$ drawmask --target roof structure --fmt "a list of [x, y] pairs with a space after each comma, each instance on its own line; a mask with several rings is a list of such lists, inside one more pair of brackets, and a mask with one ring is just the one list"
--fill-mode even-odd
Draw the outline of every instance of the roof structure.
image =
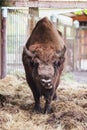
[[87, 1], [86, 0], [80, 1], [82, 0], [73, 0], [75, 1], [69, 0], [70, 1], [64, 0], [60, 0], [62, 1], [56, 0], [4, 0], [7, 1], [6, 4], [6, 6], [10, 5], [10, 6], [25, 7], [34, 7], [45, 8], [43, 7], [48, 8], [57, 8], [61, 9], [66, 8], [72, 8], [70, 9], [75, 8], [86, 8], [87, 6]]
[[87, 22], [87, 9], [77, 9], [79, 10], [74, 10], [72, 11], [71, 9], [71, 11], [64, 14], [63, 12], [63, 14], [70, 17], [74, 20], [77, 20], [81, 22]]

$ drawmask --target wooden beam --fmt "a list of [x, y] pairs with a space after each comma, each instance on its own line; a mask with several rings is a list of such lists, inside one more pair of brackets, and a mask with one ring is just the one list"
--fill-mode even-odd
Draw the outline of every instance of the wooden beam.
[[39, 1], [35, 0], [37, 1], [17, 1], [13, 2], [16, 7], [32, 7], [47, 8], [57, 8], [62, 9], [66, 8], [67, 9], [72, 9], [80, 8], [84, 9], [82, 8], [87, 8], [87, 2], [85, 1], [49, 1], [51, 0], [45, 1]]
[[81, 15], [77, 15], [71, 18], [74, 20], [77, 20], [81, 22], [87, 22], [87, 16], [85, 15], [83, 15], [79, 16]]

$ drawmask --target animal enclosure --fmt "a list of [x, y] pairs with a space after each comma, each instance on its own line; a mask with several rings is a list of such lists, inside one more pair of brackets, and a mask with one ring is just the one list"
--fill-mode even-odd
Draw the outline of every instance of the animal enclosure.
[[[78, 78], [78, 82], [74, 80], [72, 75], [66, 73], [62, 75], [60, 85], [58, 89], [57, 90], [58, 100], [52, 102], [53, 113], [49, 114], [45, 114], [45, 115], [42, 113], [38, 114], [37, 113], [32, 111], [34, 104], [34, 100], [31, 91], [28, 86], [24, 75], [8, 76], [5, 78], [0, 80], [0, 101], [2, 95], [4, 98], [3, 107], [1, 103], [0, 106], [0, 129], [3, 130], [36, 130], [87, 130], [87, 73], [83, 76], [82, 72], [80, 72]], [[32, 30], [39, 18], [35, 17], [30, 17], [30, 15], [24, 10], [17, 10], [10, 9], [8, 10], [7, 25], [7, 46], [6, 50], [7, 68], [7, 74], [11, 74], [13, 75], [21, 73], [25, 73], [24, 72], [21, 59], [23, 47]], [[79, 71], [83, 70], [87, 71], [87, 65], [85, 64], [87, 60], [87, 36], [86, 38], [87, 29], [84, 27], [77, 29], [71, 26], [67, 26], [57, 22], [56, 25], [63, 34], [63, 37], [65, 41], [67, 49], [66, 56], [65, 70], [70, 71], [76, 70]], [[42, 112], [43, 112], [44, 104], [44, 100], [42, 96], [41, 100]], [[76, 73], [74, 76], [77, 77]]]
[[[28, 37], [29, 37], [32, 30], [36, 23], [40, 18], [38, 17], [33, 17], [28, 13], [28, 9], [24, 8], [26, 9], [8, 9], [7, 24], [7, 38], [6, 36], [7, 42], [6, 57], [6, 61], [7, 67], [6, 65], [7, 74], [11, 74], [22, 73], [24, 72], [22, 64], [22, 60], [21, 58], [23, 47], [25, 43], [26, 42]], [[68, 71], [78, 71], [87, 70], [87, 54], [86, 50], [87, 44], [87, 37], [86, 39], [87, 28], [83, 26], [79, 27], [79, 29], [77, 29], [73, 26], [67, 26], [62, 24], [58, 22], [58, 20], [57, 19], [56, 26], [63, 34], [64, 40], [66, 44], [67, 47], [66, 58], [65, 70]]]

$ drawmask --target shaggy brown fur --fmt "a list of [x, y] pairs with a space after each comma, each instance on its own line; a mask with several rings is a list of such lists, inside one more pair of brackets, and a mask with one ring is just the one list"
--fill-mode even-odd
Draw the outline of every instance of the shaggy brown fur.
[[64, 42], [61, 36], [60, 35], [60, 34], [55, 27], [51, 22], [51, 20], [50, 22], [46, 16], [45, 18], [41, 19], [36, 25], [33, 31], [32, 32], [32, 33], [27, 43], [28, 50], [31, 45], [36, 45], [36, 43], [37, 43], [43, 46], [47, 46], [47, 47], [51, 45], [52, 49], [53, 47], [55, 52], [55, 50], [60, 51], [61, 51], [61, 48], [62, 50], [64, 46]]
[[40, 111], [41, 111], [40, 102], [40, 97], [43, 95], [46, 101], [44, 113], [48, 113], [51, 111], [50, 106], [52, 100], [56, 98], [56, 90], [59, 84], [60, 78], [63, 68], [63, 64], [65, 59], [64, 56], [66, 48], [65, 47], [64, 42], [59, 31], [57, 31], [57, 30], [53, 24], [45, 17], [46, 18], [41, 19], [36, 25], [29, 39], [28, 40], [24, 49], [22, 59], [23, 57], [23, 64], [25, 69], [26, 77], [28, 83], [33, 93], [33, 94], [35, 101], [35, 110]]

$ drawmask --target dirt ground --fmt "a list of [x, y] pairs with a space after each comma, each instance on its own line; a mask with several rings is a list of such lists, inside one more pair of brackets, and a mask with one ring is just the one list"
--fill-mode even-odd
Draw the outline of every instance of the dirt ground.
[[[39, 114], [35, 112], [32, 111], [34, 104], [34, 100], [31, 92], [28, 86], [24, 77], [22, 75], [21, 77], [17, 75], [18, 76], [8, 76], [2, 80], [0, 80], [0, 126], [0, 130], [87, 130], [87, 80], [87, 76], [84, 76], [83, 79], [85, 78], [85, 81], [81, 80], [83, 81], [81, 82], [80, 74], [75, 74], [63, 74], [63, 76], [61, 78], [60, 86], [58, 87], [57, 92], [58, 98], [57, 100], [52, 102], [52, 104], [53, 112], [50, 114]], [[44, 106], [44, 100], [42, 97], [41, 102], [42, 109]], [[2, 100], [3, 98], [3, 103], [1, 102]]]

